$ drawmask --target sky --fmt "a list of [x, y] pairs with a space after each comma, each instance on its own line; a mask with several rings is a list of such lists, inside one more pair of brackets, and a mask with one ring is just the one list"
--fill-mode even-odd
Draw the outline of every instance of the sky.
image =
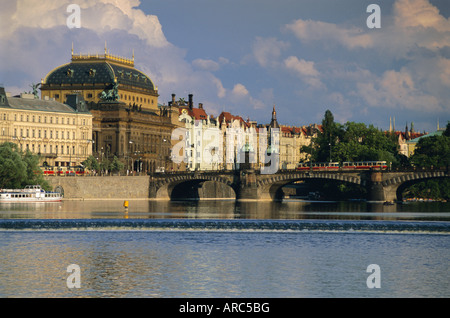
[[[216, 116], [225, 111], [265, 124], [270, 123], [272, 108], [276, 107], [278, 123], [286, 125], [298, 126], [320, 123], [326, 110], [331, 110], [337, 123], [360, 122], [387, 130], [392, 119], [397, 130], [403, 130], [413, 122], [415, 130], [431, 132], [446, 125], [450, 115], [450, 0], [172, 0], [39, 0], [0, 0], [0, 83], [13, 94], [31, 90], [31, 83], [38, 83], [53, 69], [70, 61], [72, 44], [76, 53], [104, 53], [105, 40], [110, 53], [131, 58], [134, 50], [136, 68], [147, 74], [158, 87], [160, 104], [168, 103], [173, 92], [179, 99], [194, 94], [194, 104], [202, 103], [208, 114]], [[80, 28], [68, 28], [67, 21], [73, 12], [66, 10], [71, 3], [80, 6]], [[380, 7], [380, 28], [369, 28], [367, 22], [373, 11], [366, 12], [371, 3]]]

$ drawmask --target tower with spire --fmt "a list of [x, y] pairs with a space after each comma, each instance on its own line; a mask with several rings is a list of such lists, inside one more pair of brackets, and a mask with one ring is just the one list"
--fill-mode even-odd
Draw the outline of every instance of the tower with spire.
[[280, 128], [280, 127], [277, 121], [276, 115], [275, 104], [273, 107], [271, 122], [269, 126], [271, 128]]

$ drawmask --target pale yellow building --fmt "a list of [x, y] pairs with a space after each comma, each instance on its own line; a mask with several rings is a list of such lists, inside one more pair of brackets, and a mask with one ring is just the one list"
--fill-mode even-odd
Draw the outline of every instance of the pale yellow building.
[[296, 169], [300, 160], [305, 160], [308, 154], [301, 152], [301, 148], [310, 144], [311, 140], [311, 136], [308, 136], [305, 128], [301, 127], [285, 126], [280, 126], [280, 164], [282, 169]]
[[11, 142], [18, 144], [19, 148], [24, 151], [27, 149], [40, 156], [40, 164], [52, 167], [55, 171], [59, 168], [65, 170], [69, 167], [79, 166], [92, 152], [92, 116], [83, 103], [71, 106], [50, 99], [42, 100], [31, 94], [23, 94], [14, 97], [6, 93], [4, 89], [0, 87], [0, 143]]

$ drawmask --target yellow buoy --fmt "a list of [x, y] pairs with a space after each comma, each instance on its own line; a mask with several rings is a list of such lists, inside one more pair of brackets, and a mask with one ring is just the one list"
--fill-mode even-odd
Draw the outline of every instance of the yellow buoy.
[[128, 209], [129, 203], [126, 199], [123, 204], [123, 205], [126, 209], [127, 207]]

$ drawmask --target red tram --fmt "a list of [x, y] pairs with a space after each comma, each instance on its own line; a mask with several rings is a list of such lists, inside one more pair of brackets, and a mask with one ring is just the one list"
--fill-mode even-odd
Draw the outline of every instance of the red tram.
[[44, 175], [49, 176], [59, 176], [64, 175], [68, 176], [79, 175], [83, 175], [86, 173], [84, 168], [82, 166], [68, 167], [59, 167], [45, 166], [40, 169], [42, 170]]
[[297, 170], [339, 170], [339, 162], [329, 162], [325, 163], [300, 163], [297, 168]]
[[339, 162], [317, 163], [301, 163], [297, 166], [297, 170], [304, 171], [312, 170], [315, 171], [317, 170], [322, 171], [333, 171], [341, 169], [342, 170], [383, 170], [387, 169], [387, 165], [386, 161], [362, 161], [358, 162], [344, 162], [340, 165]]

